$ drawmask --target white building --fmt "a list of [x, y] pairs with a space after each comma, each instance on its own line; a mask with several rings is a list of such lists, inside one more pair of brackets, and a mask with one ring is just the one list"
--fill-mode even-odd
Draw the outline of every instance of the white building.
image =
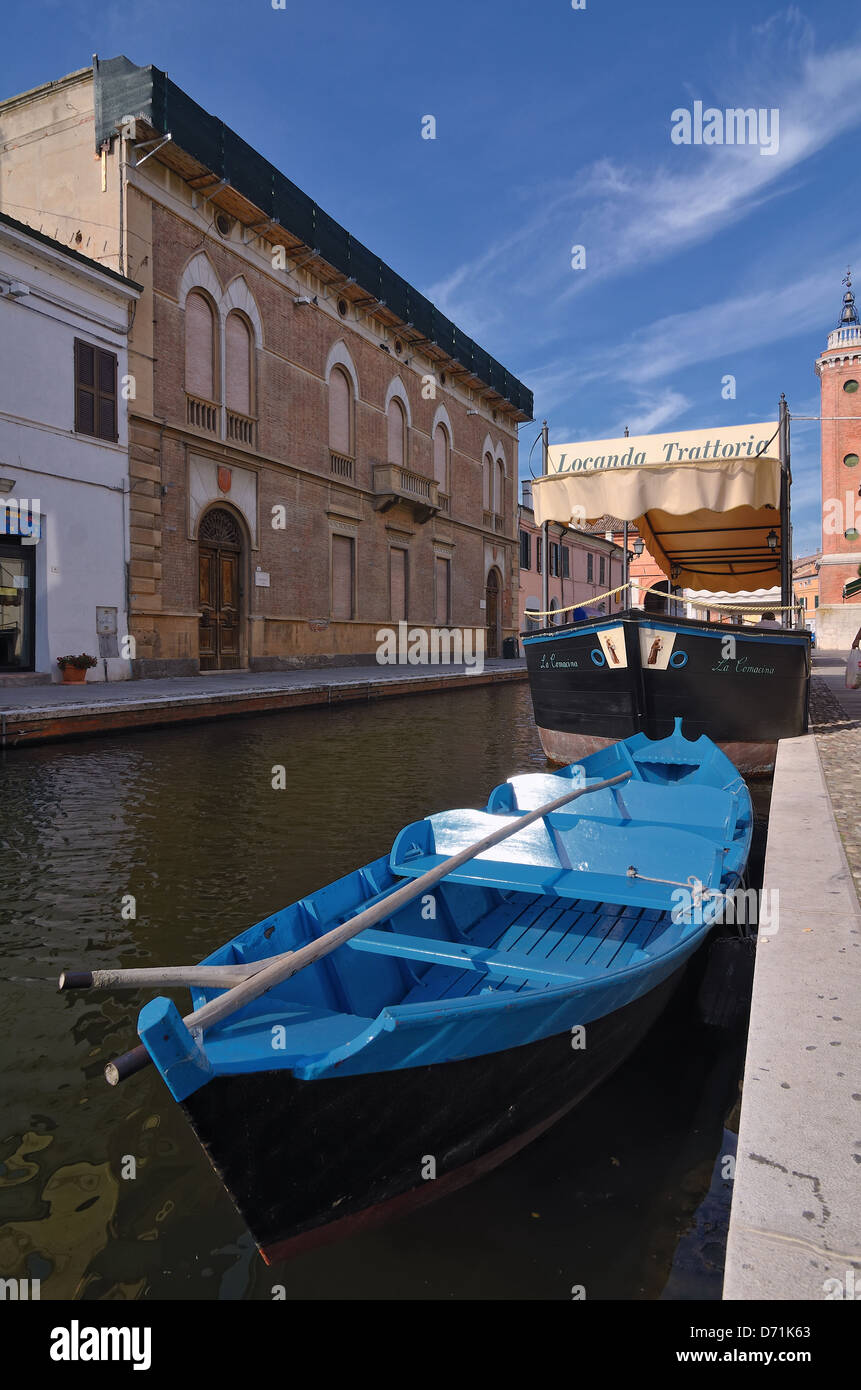
[[44, 235], [0, 213], [0, 682], [63, 679], [56, 658], [85, 652], [98, 659], [87, 680], [126, 679], [132, 674], [122, 643], [127, 632], [128, 514], [128, 444], [126, 398], [134, 388], [127, 376], [127, 334], [141, 286]]

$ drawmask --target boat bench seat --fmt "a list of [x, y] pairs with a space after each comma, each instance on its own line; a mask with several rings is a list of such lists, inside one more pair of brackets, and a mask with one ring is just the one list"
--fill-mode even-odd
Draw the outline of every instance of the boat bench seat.
[[588, 979], [593, 973], [587, 966], [569, 967], [563, 962], [550, 966], [541, 960], [516, 951], [508, 951], [457, 942], [450, 942], [387, 932], [376, 932], [368, 930], [360, 934], [347, 943], [352, 950], [367, 951], [459, 970], [478, 972], [491, 979], [516, 978], [538, 984], [567, 983]]
[[[691, 788], [630, 781], [588, 795], [551, 814], [550, 823], [564, 826], [567, 820], [585, 817], [592, 820], [613, 825], [637, 823], [680, 828], [728, 840], [732, 839], [736, 822], [736, 800], [726, 789], [697, 785]], [[532, 811], [572, 789], [571, 779], [555, 774], [519, 774], [495, 789], [488, 802], [488, 812], [515, 814]]]

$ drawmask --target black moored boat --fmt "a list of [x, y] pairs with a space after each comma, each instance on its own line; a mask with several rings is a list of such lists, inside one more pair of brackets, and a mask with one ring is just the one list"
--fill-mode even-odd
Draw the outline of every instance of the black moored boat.
[[773, 768], [778, 739], [806, 733], [810, 668], [810, 636], [804, 630], [766, 630], [628, 610], [614, 615], [523, 634], [535, 718], [545, 755], [557, 764], [575, 762], [619, 739], [644, 731], [651, 739], [668, 736], [675, 716], [681, 716], [689, 736], [708, 735], [746, 775], [766, 774]]

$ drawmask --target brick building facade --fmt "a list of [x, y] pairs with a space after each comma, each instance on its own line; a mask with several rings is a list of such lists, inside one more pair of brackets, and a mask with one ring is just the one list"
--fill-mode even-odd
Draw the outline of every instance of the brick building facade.
[[411, 626], [484, 630], [491, 656], [517, 627], [517, 424], [531, 417], [531, 393], [255, 152], [158, 72], [117, 58], [0, 104], [0, 206], [139, 281], [145, 288], [130, 330], [129, 468], [131, 481], [130, 630], [136, 641], [136, 675], [373, 659], [379, 629], [405, 619]]

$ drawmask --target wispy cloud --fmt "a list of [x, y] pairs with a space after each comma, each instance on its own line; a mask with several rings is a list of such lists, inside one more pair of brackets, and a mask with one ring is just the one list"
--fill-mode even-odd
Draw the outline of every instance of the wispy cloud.
[[667, 387], [657, 394], [643, 395], [634, 398], [631, 409], [622, 421], [611, 429], [611, 434], [621, 434], [626, 426], [631, 434], [643, 434], [661, 431], [661, 427], [679, 418], [689, 407], [691, 403], [688, 397], [671, 387]]
[[665, 317], [635, 332], [626, 343], [623, 362], [617, 350], [608, 349], [596, 357], [577, 375], [583, 383], [621, 371], [626, 381], [639, 386], [655, 381], [683, 368], [706, 361], [722, 361], [728, 373], [733, 371], [733, 358], [759, 347], [814, 329], [821, 325], [823, 306], [834, 293], [835, 279], [834, 268], [829, 266], [789, 283], [772, 283], [756, 291], [735, 295], [721, 302], [698, 305], [690, 310]]
[[[605, 280], [674, 256], [709, 239], [794, 189], [793, 171], [838, 137], [861, 124], [861, 42], [818, 54], [810, 28], [793, 6], [781, 16], [782, 24], [761, 26], [751, 41], [747, 77], [739, 76], [723, 91], [691, 91], [691, 97], [719, 107], [777, 107], [780, 114], [779, 152], [765, 157], [756, 146], [672, 146], [669, 137], [671, 110], [667, 110], [666, 147], [656, 151], [647, 168], [611, 156], [593, 163], [569, 178], [533, 190], [528, 200], [542, 212], [431, 287], [428, 293], [449, 315], [479, 331], [499, 322], [517, 294], [527, 296], [533, 305], [535, 329], [552, 322], [572, 297], [591, 291]], [[587, 270], [571, 270], [568, 251], [573, 241], [586, 246]]]

